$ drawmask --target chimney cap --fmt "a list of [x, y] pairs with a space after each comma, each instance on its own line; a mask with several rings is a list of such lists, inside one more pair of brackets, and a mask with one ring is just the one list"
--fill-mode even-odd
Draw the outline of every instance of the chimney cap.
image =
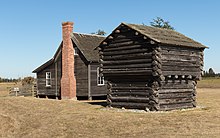
[[72, 27], [74, 23], [70, 21], [66, 21], [68, 22], [62, 22], [62, 26], [71, 25]]

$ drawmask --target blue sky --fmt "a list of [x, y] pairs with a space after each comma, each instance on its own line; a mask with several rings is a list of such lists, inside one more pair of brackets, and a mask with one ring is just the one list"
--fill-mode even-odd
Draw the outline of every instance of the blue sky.
[[155, 1], [149, 0], [113, 0], [109, 1], [101, 0], [23, 0], [1, 0], [0, 3], [0, 71], [0, 77], [5, 77], [14, 78], [28, 76], [35, 76], [31, 72], [37, 67], [52, 57], [61, 41], [61, 23], [65, 21], [74, 21], [74, 32], [90, 33], [102, 29], [109, 33], [122, 22], [141, 24], [143, 23], [147, 24], [158, 16], [170, 21], [171, 25], [174, 26], [177, 31], [211, 48], [205, 50], [205, 69], [212, 67], [215, 72], [220, 72], [220, 65], [219, 61], [220, 57], [219, 50], [220, 52], [220, 20], [219, 16], [220, 12], [220, 0], [159, 0]]

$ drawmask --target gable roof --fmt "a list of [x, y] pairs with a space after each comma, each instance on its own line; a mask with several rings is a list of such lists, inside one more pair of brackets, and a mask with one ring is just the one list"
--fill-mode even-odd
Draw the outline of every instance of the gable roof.
[[[86, 59], [87, 61], [94, 62], [98, 62], [99, 58], [98, 50], [96, 49], [95, 49], [105, 38], [104, 36], [89, 34], [76, 33], [72, 33], [72, 34], [71, 38], [73, 42], [77, 47]], [[35, 73], [39, 72], [55, 62], [56, 58], [60, 55], [63, 43], [62, 41], [61, 43], [53, 57], [53, 58], [48, 61], [33, 71], [31, 72]]]
[[54, 60], [54, 58], [51, 59], [45, 63], [43, 64], [39, 67], [33, 71], [32, 72], [32, 73], [36, 73], [39, 72], [52, 64], [53, 64]]
[[[118, 28], [120, 28], [120, 26], [126, 26], [149, 38], [154, 41], [158, 43], [163, 45], [164, 44], [172, 45], [177, 46], [191, 47], [196, 48], [208, 48], [200, 43], [184, 35], [173, 30], [160, 28], [152, 27], [143, 25], [131, 24], [125, 23], [121, 23], [121, 24]], [[115, 29], [117, 30], [117, 28]]]
[[75, 33], [73, 33], [72, 38], [73, 42], [75, 43], [77, 47], [81, 52], [83, 54], [87, 61], [93, 61], [97, 62], [99, 60], [99, 56], [98, 51], [99, 50], [95, 49], [105, 38], [104, 36], [89, 34]]

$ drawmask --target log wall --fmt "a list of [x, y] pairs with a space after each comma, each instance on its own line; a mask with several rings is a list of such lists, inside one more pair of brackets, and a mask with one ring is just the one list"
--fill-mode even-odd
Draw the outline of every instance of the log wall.
[[155, 93], [151, 86], [154, 81], [154, 76], [161, 74], [159, 62], [160, 62], [159, 58], [156, 55], [156, 46], [152, 48], [150, 41], [146, 41], [143, 36], [136, 34], [133, 30], [129, 33], [125, 30], [122, 29], [120, 33], [114, 35], [112, 40], [105, 46], [99, 48], [100, 52], [100, 71], [108, 82], [107, 86], [108, 90], [107, 99], [109, 106], [116, 107], [134, 108], [143, 109], [151, 109], [151, 104], [156, 105], [153, 101], [155, 98], [151, 96]]
[[107, 101], [109, 106], [116, 107], [134, 108], [154, 111], [163, 110], [169, 110], [185, 108], [191, 108], [196, 106], [196, 81], [201, 78], [203, 63], [203, 49], [190, 48], [178, 46], [161, 45], [140, 34], [129, 28], [124, 26], [120, 26], [99, 46], [100, 62], [100, 71], [108, 82], [107, 89], [108, 87]]
[[162, 58], [161, 56], [162, 64], [162, 71], [164, 76], [175, 75], [190, 75], [194, 78], [198, 80], [201, 78], [201, 75], [203, 67], [203, 49], [187, 48], [182, 47], [166, 46], [161, 46], [162, 51], [161, 52]]
[[196, 81], [191, 79], [188, 79], [176, 78], [173, 76], [170, 78], [166, 77], [166, 80], [161, 82], [161, 86], [158, 92], [159, 106], [159, 110], [171, 110], [176, 109], [189, 108], [196, 107]]

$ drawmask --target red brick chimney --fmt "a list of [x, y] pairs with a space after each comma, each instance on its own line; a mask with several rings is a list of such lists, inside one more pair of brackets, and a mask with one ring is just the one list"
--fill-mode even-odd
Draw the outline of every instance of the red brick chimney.
[[76, 81], [74, 73], [74, 50], [71, 38], [71, 34], [73, 33], [73, 22], [63, 22], [62, 25], [63, 44], [62, 51], [62, 70], [61, 87], [61, 99], [76, 99]]

